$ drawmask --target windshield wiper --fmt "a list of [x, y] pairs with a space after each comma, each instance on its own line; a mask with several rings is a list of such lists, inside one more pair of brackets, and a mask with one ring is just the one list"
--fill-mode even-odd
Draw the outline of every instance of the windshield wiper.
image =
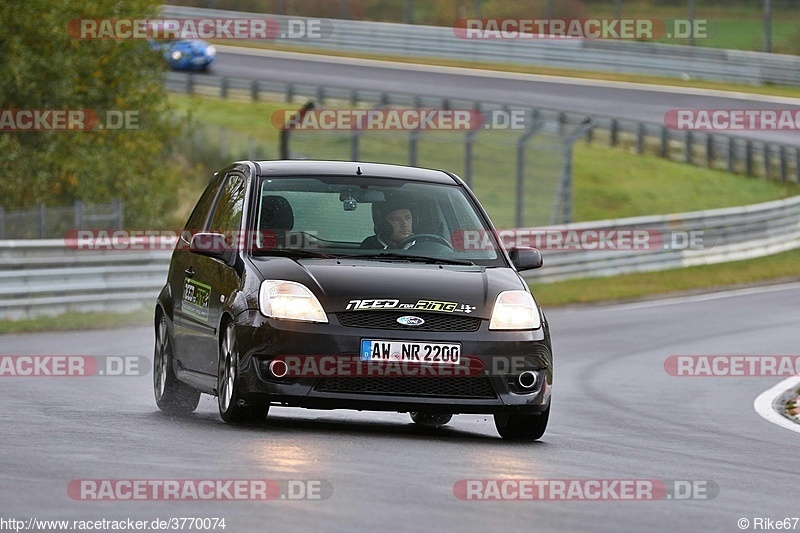
[[266, 250], [253, 250], [253, 256], [273, 256], [309, 258], [317, 258], [328, 259], [341, 258], [341, 255], [337, 255], [301, 249], [270, 249]]
[[466, 260], [450, 259], [430, 257], [416, 255], [412, 255], [390, 252], [384, 253], [370, 254], [347, 256], [347, 258], [356, 259], [376, 260], [391, 259], [402, 260], [412, 262], [417, 262], [431, 264], [446, 264], [459, 265], [474, 266], [473, 262]]

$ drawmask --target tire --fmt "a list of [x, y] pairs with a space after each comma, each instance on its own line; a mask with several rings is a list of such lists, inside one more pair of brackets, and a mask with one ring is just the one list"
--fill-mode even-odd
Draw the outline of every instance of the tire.
[[224, 329], [220, 344], [217, 387], [219, 412], [223, 421], [228, 424], [240, 424], [257, 423], [263, 421], [268, 414], [269, 406], [249, 405], [239, 398], [238, 383], [239, 374], [238, 355], [235, 333], [234, 323], [228, 323]]
[[170, 335], [166, 317], [161, 313], [156, 328], [156, 337], [153, 364], [153, 384], [156, 403], [160, 410], [173, 414], [190, 414], [197, 408], [201, 393], [188, 385], [178, 380], [174, 373], [173, 366], [173, 342]]
[[540, 439], [545, 432], [549, 418], [550, 406], [540, 414], [494, 414], [495, 427], [502, 438], [510, 440], [531, 441]]
[[411, 412], [410, 414], [412, 421], [419, 425], [426, 427], [437, 427], [445, 425], [452, 419], [452, 414], [429, 413], [419, 412]]

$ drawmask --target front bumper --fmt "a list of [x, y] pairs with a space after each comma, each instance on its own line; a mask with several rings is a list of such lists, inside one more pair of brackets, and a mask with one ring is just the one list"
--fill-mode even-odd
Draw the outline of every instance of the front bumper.
[[[236, 330], [239, 358], [239, 394], [246, 402], [258, 404], [271, 404], [320, 409], [343, 409], [405, 412], [412, 411], [489, 414], [496, 413], [538, 413], [549, 407], [552, 384], [552, 351], [547, 325], [535, 331], [489, 331], [487, 320], [483, 320], [477, 331], [439, 332], [392, 329], [372, 329], [342, 326], [334, 314], [328, 314], [329, 324], [298, 323], [269, 319], [252, 309], [236, 317]], [[292, 377], [276, 378], [267, 369], [272, 360], [295, 356], [325, 360], [340, 359], [357, 360], [362, 339], [384, 339], [460, 343], [463, 363], [474, 369], [467, 375], [441, 377], [425, 373], [392, 377], [318, 373]], [[536, 385], [528, 390], [515, 385], [519, 373], [528, 369], [537, 375]]]

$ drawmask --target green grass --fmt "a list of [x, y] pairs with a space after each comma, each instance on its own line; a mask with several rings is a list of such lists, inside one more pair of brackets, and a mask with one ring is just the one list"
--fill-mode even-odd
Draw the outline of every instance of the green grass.
[[153, 314], [152, 309], [125, 313], [67, 313], [54, 317], [45, 317], [15, 321], [7, 320], [0, 321], [0, 335], [8, 334], [33, 333], [51, 331], [67, 331], [105, 329], [139, 326], [150, 326], [153, 321]]
[[[570, 280], [553, 283], [529, 283], [538, 302], [543, 306], [560, 306], [572, 304], [584, 304], [608, 301], [621, 301], [688, 291], [707, 292], [713, 289], [762, 284], [771, 282], [800, 280], [800, 271], [797, 266], [800, 261], [800, 249], [765, 257], [712, 265], [698, 266], [659, 272], [632, 274], [603, 278], [593, 278]], [[544, 258], [546, 267], [546, 254]]]
[[666, 160], [653, 156], [638, 156], [607, 147], [577, 143], [574, 155], [574, 187], [575, 219], [581, 221], [681, 212], [758, 203], [800, 194], [800, 187], [795, 184], [774, 182]]
[[[574, 152], [574, 219], [578, 221], [597, 220], [653, 214], [664, 214], [758, 203], [800, 194], [800, 186], [750, 178], [722, 171], [687, 165], [651, 156], [640, 156], [622, 149], [578, 142]], [[517, 131], [486, 131], [480, 133], [474, 146], [474, 170], [472, 187], [498, 228], [514, 227], [514, 217]], [[190, 110], [198, 123], [224, 126], [234, 132], [253, 136], [270, 144], [269, 154], [277, 153], [278, 131], [269, 119], [276, 110], [296, 108], [300, 105], [275, 102], [248, 103], [172, 94], [169, 98], [184, 112]], [[527, 186], [525, 197], [526, 212], [525, 225], [541, 225], [547, 223], [551, 207], [551, 194], [561, 169], [557, 142], [551, 137], [537, 136], [526, 155], [528, 161], [527, 178], [537, 187]], [[451, 170], [464, 177], [463, 133], [437, 132], [424, 134], [419, 145], [418, 165]], [[345, 133], [295, 132], [291, 144], [292, 150], [310, 158], [350, 159], [350, 139]], [[408, 163], [408, 133], [375, 132], [361, 136], [360, 160], [404, 164]]]

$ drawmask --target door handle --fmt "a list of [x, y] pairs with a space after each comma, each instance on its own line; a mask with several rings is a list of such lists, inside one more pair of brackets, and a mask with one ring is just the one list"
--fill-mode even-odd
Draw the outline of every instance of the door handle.
[[187, 277], [192, 278], [195, 274], [195, 272], [191, 266], [183, 271], [185, 272], [185, 273]]

